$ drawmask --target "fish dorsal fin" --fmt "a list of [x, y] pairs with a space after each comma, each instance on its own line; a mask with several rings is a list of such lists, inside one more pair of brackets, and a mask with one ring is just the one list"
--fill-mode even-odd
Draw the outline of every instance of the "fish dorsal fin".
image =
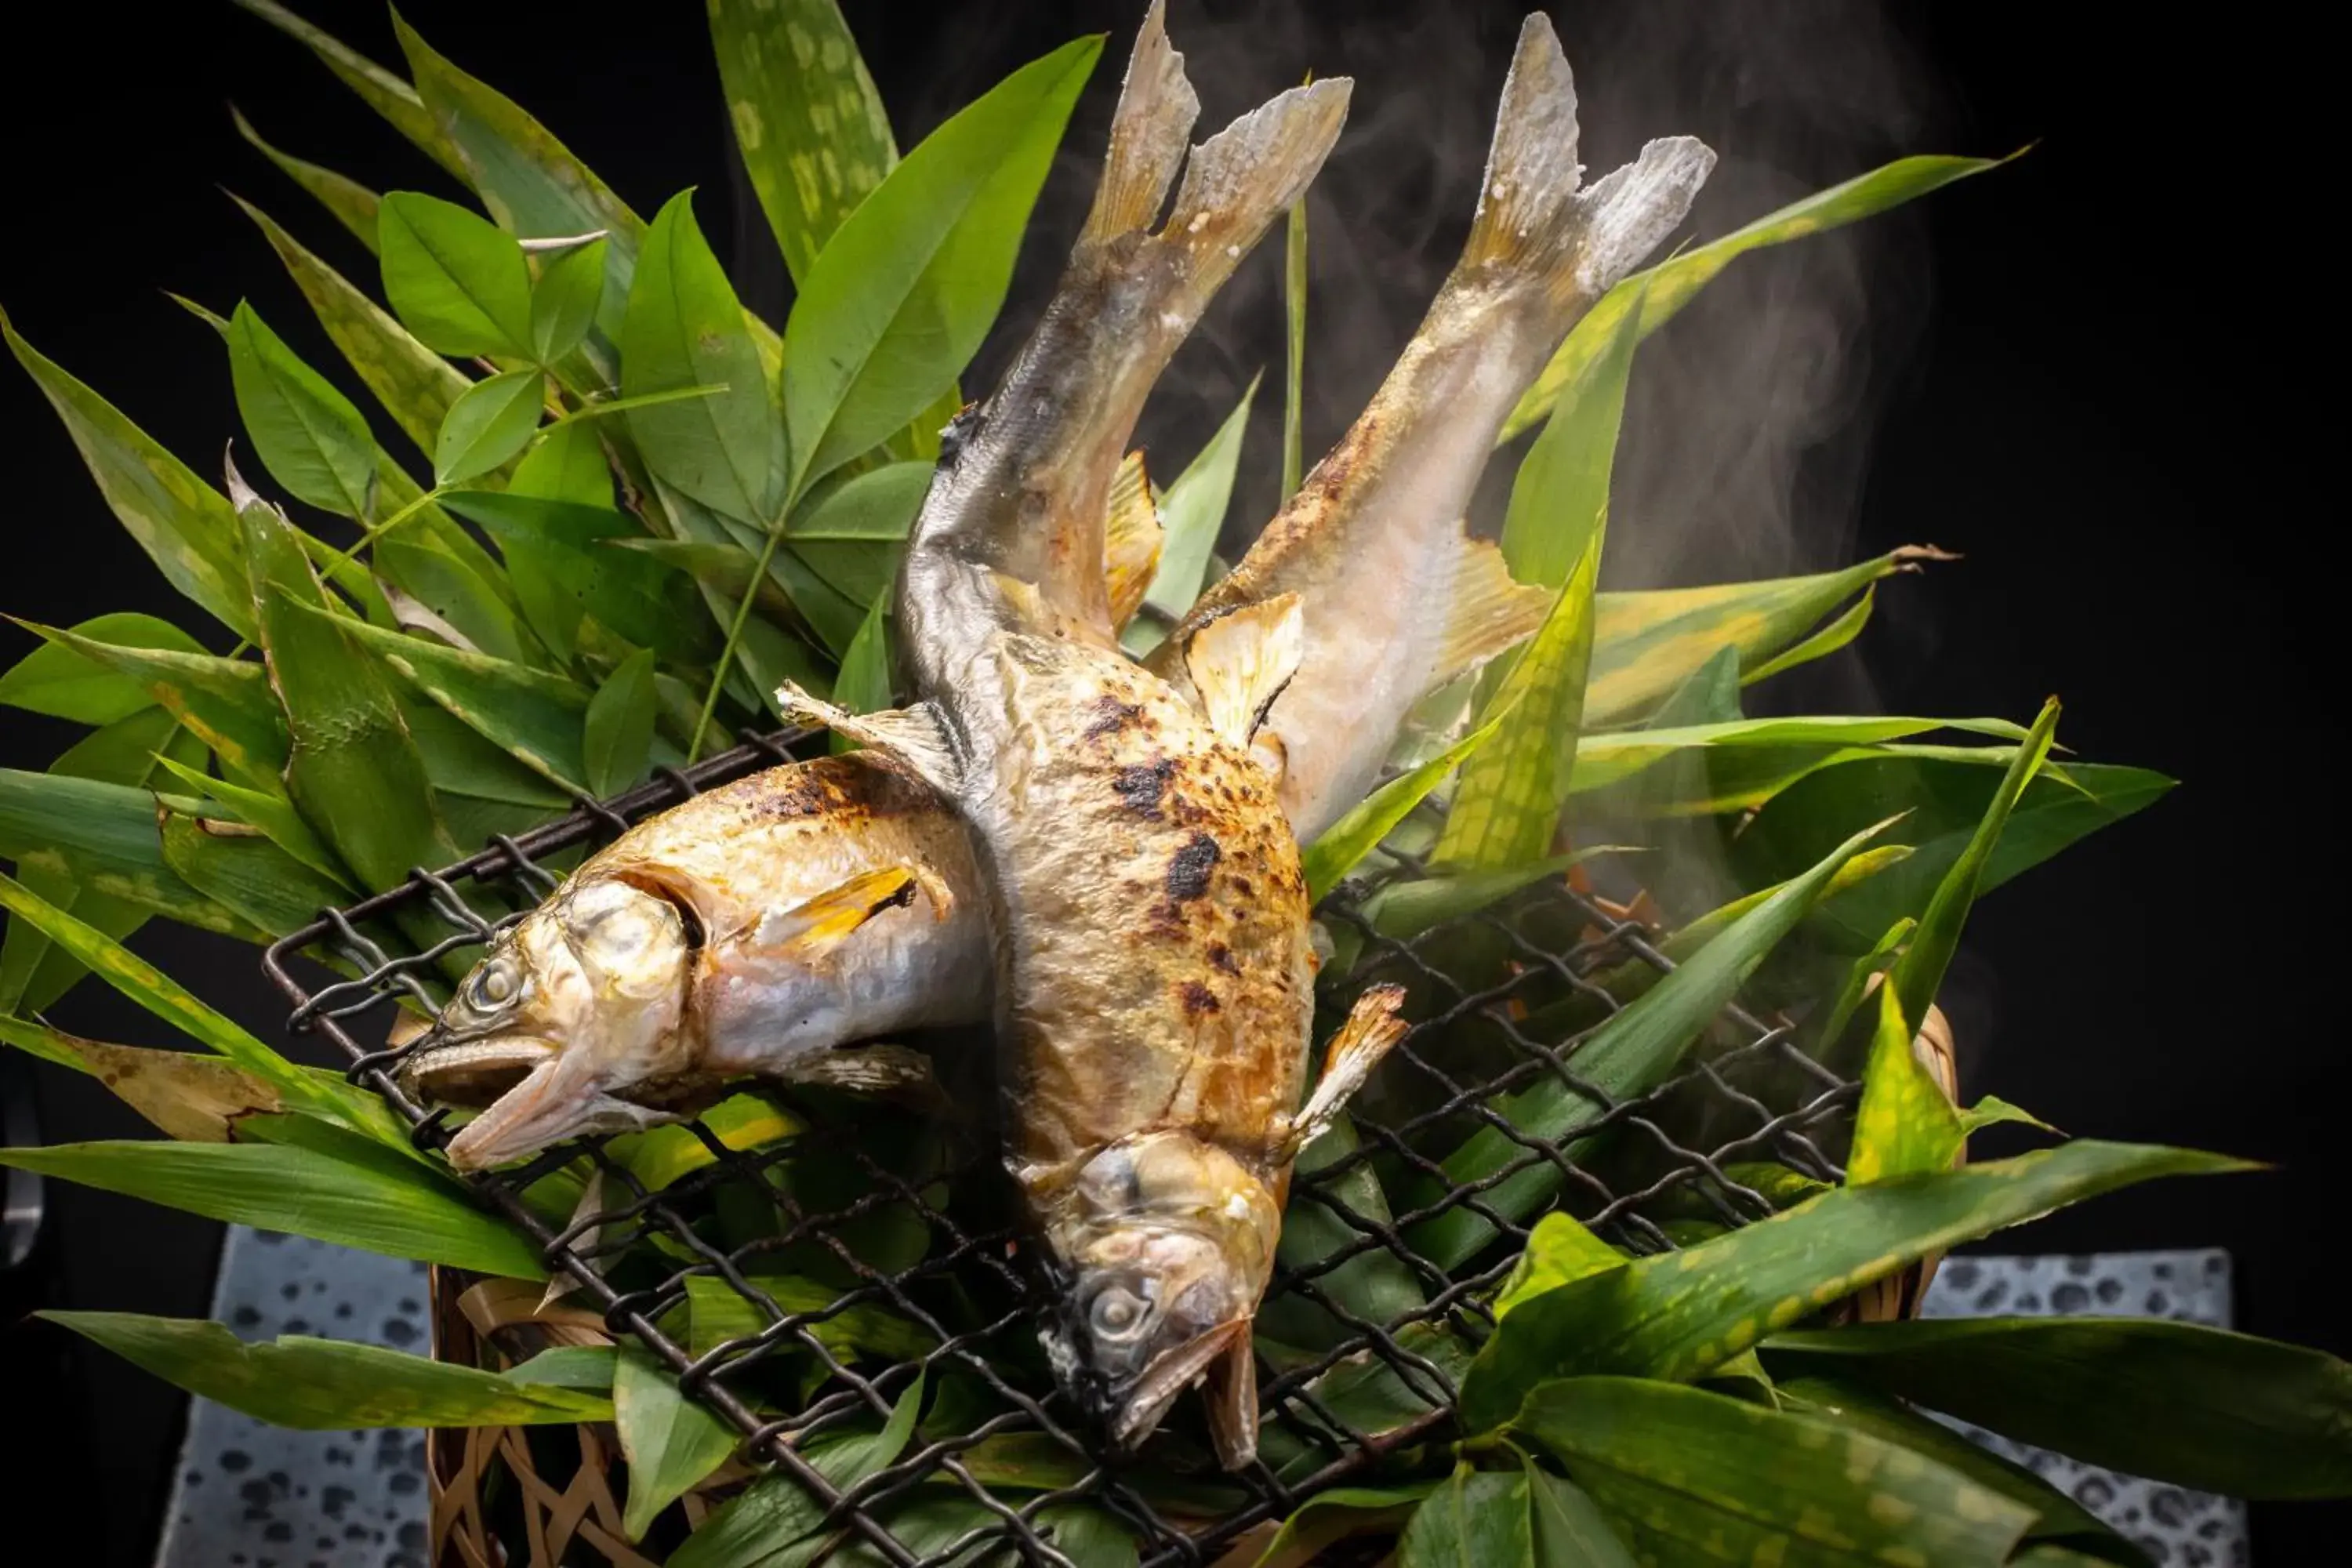
[[1199, 100], [1183, 69], [1183, 57], [1171, 44], [1165, 29], [1164, 0], [1152, 0], [1131, 55], [1114, 118], [1104, 171], [1081, 240], [1098, 243], [1148, 228], [1157, 217], [1184, 158], [1190, 132], [1199, 116]]
[[770, 911], [760, 918], [751, 944], [761, 951], [812, 957], [828, 951], [878, 915], [910, 904], [922, 880], [911, 866], [895, 865], [856, 875], [788, 909]]
[[1138, 611], [1158, 568], [1164, 542], [1164, 530], [1152, 495], [1142, 452], [1133, 450], [1122, 461], [1110, 490], [1106, 537], [1106, 575], [1113, 627], [1123, 628]]
[[1552, 595], [1544, 587], [1520, 584], [1512, 577], [1498, 547], [1490, 541], [1464, 538], [1460, 542], [1447, 603], [1447, 619], [1438, 648], [1432, 686], [1443, 684], [1506, 651], [1534, 634], [1548, 614]]
[[1271, 706], [1297, 672], [1303, 647], [1303, 619], [1298, 594], [1286, 593], [1240, 609], [1209, 623], [1194, 633], [1185, 649], [1185, 666], [1209, 723], [1229, 745], [1246, 750]]
[[774, 694], [787, 720], [820, 725], [902, 763], [923, 782], [947, 794], [955, 791], [961, 781], [961, 769], [936, 712], [928, 703], [858, 715], [812, 695], [788, 680]]

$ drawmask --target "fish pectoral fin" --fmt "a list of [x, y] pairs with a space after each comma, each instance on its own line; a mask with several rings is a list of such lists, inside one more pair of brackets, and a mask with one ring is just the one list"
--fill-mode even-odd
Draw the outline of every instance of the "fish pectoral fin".
[[927, 703], [857, 715], [814, 696], [789, 680], [777, 689], [776, 698], [787, 720], [820, 725], [906, 764], [923, 782], [944, 793], [952, 793], [960, 784], [961, 770], [935, 710]]
[[1110, 490], [1106, 536], [1106, 578], [1113, 628], [1122, 629], [1139, 608], [1158, 568], [1166, 534], [1152, 495], [1142, 452], [1133, 450], [1123, 459]]
[[1520, 584], [1511, 576], [1499, 548], [1491, 541], [1461, 539], [1447, 604], [1447, 619], [1439, 646], [1433, 686], [1441, 685], [1500, 655], [1533, 635], [1547, 616], [1553, 595], [1542, 586]]
[[940, 1110], [949, 1103], [929, 1058], [913, 1048], [893, 1044], [880, 1043], [815, 1052], [793, 1061], [778, 1075], [788, 1082], [889, 1100], [920, 1110]]
[[1278, 1132], [1283, 1157], [1293, 1158], [1324, 1131], [1410, 1026], [1397, 1014], [1406, 995], [1402, 985], [1379, 984], [1366, 989], [1356, 1000], [1348, 1017], [1328, 1043], [1324, 1069], [1307, 1102]]
[[1303, 618], [1298, 594], [1286, 593], [1236, 610], [1205, 625], [1193, 634], [1185, 650], [1185, 666], [1208, 722], [1229, 745], [1246, 751], [1271, 707], [1297, 672], [1303, 649]]
[[1207, 1424], [1221, 1468], [1229, 1473], [1245, 1469], [1256, 1458], [1259, 1415], [1256, 1370], [1252, 1333], [1245, 1328], [1232, 1337], [1224, 1352], [1208, 1368], [1204, 1391]]
[[902, 864], [861, 873], [785, 910], [772, 910], [761, 917], [752, 933], [751, 946], [761, 952], [812, 956], [828, 950], [882, 913], [911, 903], [924, 879], [917, 868]]

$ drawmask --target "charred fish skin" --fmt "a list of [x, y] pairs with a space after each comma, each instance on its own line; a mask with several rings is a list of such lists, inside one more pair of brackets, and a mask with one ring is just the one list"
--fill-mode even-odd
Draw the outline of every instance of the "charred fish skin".
[[1514, 583], [1493, 544], [1465, 539], [1460, 523], [1502, 424], [1574, 324], [1681, 222], [1715, 161], [1709, 149], [1686, 136], [1650, 142], [1634, 163], [1582, 186], [1574, 80], [1549, 21], [1538, 12], [1526, 18], [1503, 93], [1472, 231], [1463, 254], [1403, 353], [1359, 420], [1309, 476], [1232, 574], [1204, 595], [1150, 662], [1157, 674], [1183, 686], [1182, 651], [1190, 637], [1218, 617], [1286, 592], [1301, 595], [1308, 633], [1297, 674], [1274, 703], [1266, 726], [1283, 768], [1283, 803], [1301, 840], [1311, 840], [1370, 791], [1409, 709], [1433, 689], [1532, 633], [1549, 605], [1548, 593]]
[[1214, 1428], [1228, 1463], [1245, 1461], [1255, 1441], [1248, 1325], [1270, 1270], [1288, 1158], [1283, 1131], [1301, 1083], [1313, 1008], [1307, 884], [1271, 780], [1248, 756], [1246, 725], [1215, 728], [1189, 700], [1117, 651], [1101, 574], [1109, 482], [1147, 392], [1219, 284], [1309, 181], [1338, 136], [1349, 84], [1336, 79], [1284, 93], [1195, 149], [1166, 223], [1152, 228], [1198, 109], [1155, 4], [1130, 60], [1098, 196], [1054, 302], [936, 480], [912, 531], [900, 582], [901, 646], [925, 708], [883, 727], [950, 793], [974, 834], [999, 946], [998, 1029], [1010, 1164], [1033, 1209], [1065, 1315], [1047, 1342], [1065, 1382], [1123, 1448], [1139, 1443], [1181, 1389], [1209, 1374], [1231, 1393]]
[[636, 826], [572, 873], [542, 905], [499, 935], [399, 1070], [406, 1090], [425, 1100], [488, 1107], [452, 1141], [448, 1157], [462, 1171], [504, 1164], [572, 1136], [635, 1130], [682, 1118], [736, 1079], [807, 1076], [842, 1045], [918, 1026], [972, 1022], [992, 977], [984, 896], [964, 828], [930, 789], [880, 755], [857, 753], [770, 769], [701, 795]]

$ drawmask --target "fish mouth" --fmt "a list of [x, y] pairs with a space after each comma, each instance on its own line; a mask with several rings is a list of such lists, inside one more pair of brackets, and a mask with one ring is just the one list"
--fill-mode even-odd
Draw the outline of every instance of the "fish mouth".
[[1218, 1325], [1154, 1358], [1126, 1392], [1124, 1399], [1108, 1424], [1107, 1436], [1116, 1451], [1130, 1455], [1148, 1438], [1180, 1394], [1204, 1373], [1225, 1352], [1237, 1335], [1249, 1331], [1249, 1321], [1243, 1319]]
[[400, 1066], [397, 1076], [404, 1091], [441, 1105], [477, 1109], [488, 1107], [518, 1085], [532, 1071], [556, 1058], [559, 1050], [551, 1043], [525, 1035], [467, 1036], [447, 1035], [437, 1029], [427, 1033]]

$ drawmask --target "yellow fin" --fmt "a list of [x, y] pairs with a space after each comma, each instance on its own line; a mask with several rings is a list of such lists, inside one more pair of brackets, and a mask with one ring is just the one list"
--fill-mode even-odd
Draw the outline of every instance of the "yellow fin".
[[1142, 452], [1133, 451], [1122, 462], [1110, 489], [1106, 540], [1106, 574], [1113, 628], [1123, 628], [1139, 607], [1158, 568], [1164, 541], [1164, 530], [1152, 497]]
[[1199, 115], [1199, 100], [1183, 69], [1183, 56], [1173, 48], [1165, 32], [1164, 0], [1152, 0], [1134, 46], [1115, 113], [1105, 166], [1081, 242], [1103, 242], [1151, 226], [1182, 162], [1190, 132]]
[[1347, 1018], [1328, 1043], [1324, 1069], [1308, 1100], [1279, 1134], [1291, 1158], [1325, 1131], [1390, 1050], [1402, 1039], [1411, 1026], [1397, 1016], [1406, 996], [1402, 987], [1391, 983], [1370, 986], [1357, 997]]
[[1448, 598], [1449, 616], [1438, 653], [1433, 685], [1442, 684], [1507, 650], [1534, 634], [1548, 614], [1552, 594], [1543, 587], [1520, 584], [1511, 577], [1499, 548], [1490, 541], [1465, 539], [1461, 542]]
[[910, 904], [921, 881], [914, 867], [897, 865], [856, 875], [789, 909], [771, 911], [761, 919], [751, 942], [760, 950], [812, 955], [826, 951], [881, 913]]
[[927, 703], [861, 715], [850, 713], [787, 680], [774, 693], [787, 721], [820, 725], [905, 763], [922, 781], [943, 792], [952, 792], [959, 785], [961, 771], [935, 712]]
[[1245, 750], [1269, 709], [1297, 671], [1303, 647], [1303, 619], [1298, 594], [1287, 592], [1233, 612], [1205, 625], [1193, 634], [1185, 650], [1185, 665], [1209, 723], [1228, 744]]

